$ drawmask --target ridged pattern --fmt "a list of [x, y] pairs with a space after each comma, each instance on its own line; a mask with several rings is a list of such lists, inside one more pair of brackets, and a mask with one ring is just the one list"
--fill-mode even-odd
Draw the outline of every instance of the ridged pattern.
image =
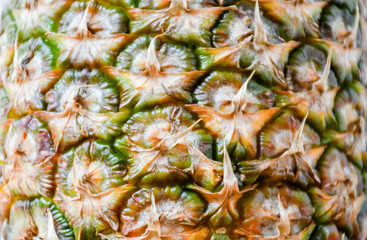
[[0, 53], [0, 239], [193, 239], [282, 239], [367, 240], [367, 88], [367, 3], [363, 0], [247, 0], [239, 2], [231, 0], [110, 0], [77, 1], [66, 0], [9, 0], [2, 3]]

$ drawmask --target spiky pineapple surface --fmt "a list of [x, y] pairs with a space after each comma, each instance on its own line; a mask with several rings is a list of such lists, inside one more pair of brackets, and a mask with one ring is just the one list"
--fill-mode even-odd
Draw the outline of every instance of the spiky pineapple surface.
[[367, 103], [367, 3], [363, 0], [246, 0], [242, 1], [224, 0], [84, 0], [10, 0], [3, 4], [0, 43], [0, 239], [106, 239], [110, 240], [125, 239], [272, 239], [367, 240], [367, 135], [366, 131]]

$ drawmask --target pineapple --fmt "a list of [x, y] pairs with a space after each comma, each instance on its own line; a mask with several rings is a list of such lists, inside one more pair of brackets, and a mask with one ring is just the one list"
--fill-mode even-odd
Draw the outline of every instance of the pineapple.
[[303, 240], [367, 240], [367, 71], [367, 2], [363, 0], [49, 0], [2, 0], [1, 4], [0, 68], [0, 239], [9, 240], [25, 239], [68, 240], [170, 239], [185, 240], [258, 239]]

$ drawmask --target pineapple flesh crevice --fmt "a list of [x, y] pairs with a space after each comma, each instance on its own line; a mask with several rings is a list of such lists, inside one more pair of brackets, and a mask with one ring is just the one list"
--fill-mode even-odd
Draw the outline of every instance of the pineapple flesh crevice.
[[129, 240], [307, 240], [367, 240], [367, 0], [0, 0], [0, 240]]

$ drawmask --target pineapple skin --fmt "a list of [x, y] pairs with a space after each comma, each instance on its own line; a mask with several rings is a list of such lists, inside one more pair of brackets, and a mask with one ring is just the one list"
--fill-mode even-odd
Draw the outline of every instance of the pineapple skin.
[[366, 131], [367, 99], [367, 2], [363, 0], [138, 0], [8, 0], [0, 2], [0, 240], [29, 239], [62, 240], [83, 239], [162, 239], [195, 240], [274, 239], [367, 240], [367, 135]]

